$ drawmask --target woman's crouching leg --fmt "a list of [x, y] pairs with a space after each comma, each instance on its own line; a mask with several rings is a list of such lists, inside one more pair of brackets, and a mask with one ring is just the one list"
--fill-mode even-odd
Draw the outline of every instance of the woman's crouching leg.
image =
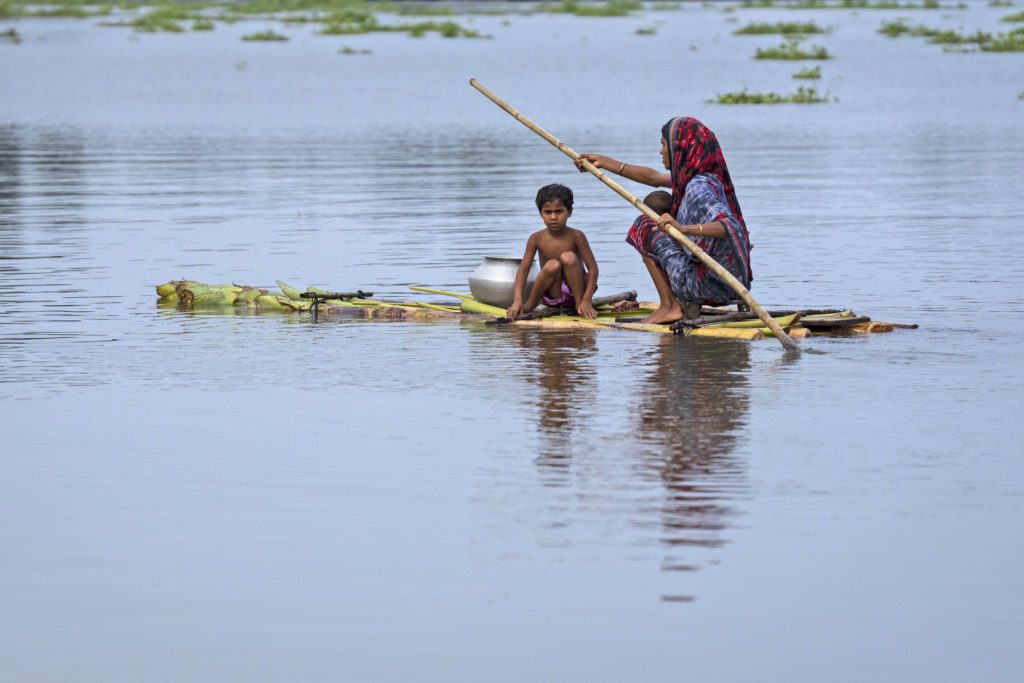
[[670, 286], [677, 299], [682, 302], [697, 301], [694, 295], [693, 280], [695, 276], [694, 262], [690, 259], [684, 248], [675, 241], [671, 236], [663, 233], [661, 237], [651, 241], [650, 248], [666, 275]]

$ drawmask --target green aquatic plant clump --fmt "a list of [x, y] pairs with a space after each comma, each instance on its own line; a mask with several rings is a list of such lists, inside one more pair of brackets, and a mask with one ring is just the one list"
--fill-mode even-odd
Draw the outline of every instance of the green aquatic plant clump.
[[565, 13], [583, 17], [621, 17], [643, 9], [643, 3], [636, 0], [609, 0], [605, 2], [582, 2], [578, 0], [562, 0], [558, 4], [542, 3], [537, 6], [537, 11], [549, 13]]
[[733, 32], [737, 35], [757, 35], [772, 34], [793, 35], [816, 34], [828, 33], [827, 29], [820, 27], [813, 22], [779, 22], [775, 23], [761, 22], [754, 22]]
[[[12, 16], [43, 18], [77, 18], [81, 19], [93, 17], [109, 16], [113, 10], [113, 6], [109, 4], [98, 4], [94, 2], [85, 2], [79, 3], [68, 0], [63, 2], [44, 3], [18, 3], [24, 6], [14, 7], [14, 2], [9, 3], [14, 8]], [[0, 16], [3, 16], [2, 0], [0, 0]], [[27, 9], [24, 5], [31, 5], [32, 9]]]
[[637, 35], [647, 36], [656, 35], [657, 31], [656, 27], [652, 26], [646, 27], [637, 27], [634, 32]]
[[807, 49], [802, 48], [798, 39], [789, 39], [781, 45], [769, 48], [758, 48], [755, 53], [755, 59], [770, 60], [826, 60], [832, 58], [824, 46], [811, 46]]
[[405, 3], [397, 3], [398, 5], [394, 11], [399, 14], [405, 16], [454, 16], [458, 14], [455, 9], [445, 6], [419, 5], [408, 5]]
[[454, 38], [458, 37], [473, 38], [483, 37], [477, 31], [467, 28], [454, 21], [427, 21], [408, 24], [386, 25], [379, 22], [372, 9], [364, 5], [353, 5], [337, 9], [321, 20], [324, 25], [320, 33], [324, 35], [350, 35], [374, 32], [405, 32], [414, 37], [421, 37], [430, 32], [435, 32], [446, 38]]
[[215, 24], [213, 20], [207, 17], [197, 17], [192, 24], [192, 31], [211, 31], [215, 29]]
[[20, 44], [22, 40], [21, 36], [15, 28], [12, 27], [0, 32], [0, 40], [5, 40], [15, 44]]
[[342, 46], [338, 51], [339, 54], [348, 55], [367, 55], [372, 54], [372, 50], [363, 48], [354, 48], [350, 46]]
[[1015, 29], [1005, 34], [993, 34], [979, 30], [971, 34], [961, 33], [955, 30], [931, 28], [924, 26], [911, 26], [902, 19], [890, 22], [884, 22], [878, 32], [891, 37], [899, 37], [905, 35], [926, 38], [927, 42], [952, 47], [970, 45], [977, 45], [982, 51], [991, 52], [1019, 52], [1024, 51], [1024, 28]]
[[363, 0], [247, 0], [243, 2], [236, 2], [224, 3], [233, 11], [238, 13], [251, 14], [298, 13], [305, 12], [328, 12], [351, 7], [367, 7], [368, 3]]
[[1024, 10], [1010, 15], [1004, 16], [1001, 20], [1002, 22], [1011, 23], [1019, 23], [1024, 22]]
[[263, 31], [245, 35], [240, 38], [244, 41], [266, 41], [270, 42], [289, 41], [288, 37], [282, 34], [277, 33], [271, 29], [268, 29]]
[[825, 103], [829, 101], [827, 94], [823, 95], [817, 92], [816, 88], [800, 86], [795, 93], [784, 95], [772, 92], [764, 93], [750, 92], [747, 88], [731, 93], [717, 94], [715, 100], [709, 100], [710, 103], [733, 105], [748, 104], [812, 104]]
[[883, 22], [878, 32], [889, 37], [895, 38], [911, 33], [914, 29], [903, 19], [895, 19], [897, 20]]
[[977, 31], [973, 34], [962, 34], [953, 30], [939, 30], [931, 33], [927, 36], [927, 42], [936, 44], [949, 45], [978, 44], [980, 45], [991, 42], [993, 38], [992, 34], [981, 31]]
[[381, 30], [378, 19], [372, 10], [364, 6], [353, 5], [339, 8], [334, 10], [321, 20], [324, 26], [320, 33], [326, 35], [345, 35], [366, 33]]
[[189, 9], [181, 5], [160, 5], [127, 23], [137, 31], [150, 33], [159, 32], [169, 32], [180, 33], [185, 30], [178, 22], [194, 18], [194, 13]]
[[821, 67], [818, 66], [801, 69], [791, 76], [795, 79], [816, 80], [821, 78]]
[[980, 45], [981, 50], [987, 52], [1024, 52], [1024, 29], [1018, 29], [1005, 34], [999, 34], [993, 37], [991, 41], [984, 43]]
[[797, 0], [790, 2], [776, 2], [772, 0], [744, 0], [740, 6], [744, 8], [774, 8], [797, 9], [845, 9], [908, 10], [963, 9], [967, 7], [963, 2], [956, 5], [941, 5], [939, 0], [924, 0], [919, 3], [890, 0]]
[[420, 38], [429, 32], [436, 32], [445, 38], [455, 38], [459, 37], [472, 38], [478, 38], [482, 36], [477, 31], [466, 28], [456, 22], [450, 21], [445, 22], [424, 22], [408, 25], [404, 25], [397, 28], [400, 30], [408, 31], [410, 36]]

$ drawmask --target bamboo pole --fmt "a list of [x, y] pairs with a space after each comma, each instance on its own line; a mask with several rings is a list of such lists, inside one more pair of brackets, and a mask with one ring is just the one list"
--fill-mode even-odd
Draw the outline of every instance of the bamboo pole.
[[[706, 266], [735, 291], [757, 316], [773, 333], [787, 351], [799, 353], [799, 347], [751, 296], [748, 289], [727, 270], [673, 226], [666, 226], [665, 231], [697, 257]], [[469, 84], [521, 123], [564, 153], [576, 162], [580, 155], [516, 110], [474, 79], [470, 79]], [[588, 171], [646, 215], [655, 220], [660, 218], [638, 198], [602, 172], [587, 160], [582, 160], [582, 166]]]

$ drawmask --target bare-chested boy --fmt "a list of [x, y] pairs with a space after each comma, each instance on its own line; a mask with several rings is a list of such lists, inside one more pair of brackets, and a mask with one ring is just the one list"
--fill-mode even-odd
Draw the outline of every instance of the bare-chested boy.
[[[569, 188], [559, 184], [551, 184], [541, 188], [536, 197], [536, 204], [546, 227], [529, 237], [521, 264], [516, 277], [514, 299], [507, 311], [508, 318], [532, 311], [542, 299], [544, 304], [550, 307], [575, 307], [580, 317], [595, 318], [597, 314], [591, 302], [598, 285], [598, 265], [584, 233], [565, 224], [572, 213], [573, 195]], [[534, 258], [538, 252], [541, 269], [528, 298], [523, 304], [523, 292]]]

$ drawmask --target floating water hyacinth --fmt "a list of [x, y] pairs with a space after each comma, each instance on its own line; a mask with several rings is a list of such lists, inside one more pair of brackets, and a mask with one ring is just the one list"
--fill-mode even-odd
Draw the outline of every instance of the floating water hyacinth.
[[817, 9], [865, 9], [888, 10], [894, 9], [911, 10], [963, 9], [967, 6], [963, 3], [942, 5], [938, 0], [924, 0], [919, 3], [894, 0], [796, 0], [788, 2], [775, 2], [775, 0], [744, 0], [740, 7], [749, 8]]
[[815, 80], [821, 78], [821, 67], [818, 66], [802, 69], [792, 75], [793, 79], [802, 79]]
[[760, 22], [754, 22], [733, 32], [737, 35], [759, 35], [770, 34], [793, 35], [816, 34], [828, 33], [828, 29], [817, 26], [814, 22], [778, 22], [774, 23]]
[[1024, 28], [1018, 28], [1005, 33], [993, 34], [979, 30], [972, 33], [961, 33], [954, 30], [933, 28], [919, 25], [911, 26], [903, 19], [883, 23], [878, 32], [894, 38], [906, 35], [926, 38], [927, 42], [947, 46], [977, 45], [980, 50], [988, 52], [1024, 52]]
[[826, 60], [832, 58], [824, 46], [812, 46], [806, 50], [800, 46], [800, 39], [790, 38], [781, 45], [769, 48], [757, 48], [754, 59], [793, 60]]
[[714, 100], [708, 102], [727, 105], [753, 104], [812, 104], [825, 103], [829, 101], [828, 95], [819, 94], [814, 87], [806, 87], [800, 86], [796, 92], [788, 95], [782, 95], [773, 92], [765, 93], [750, 92], [745, 88], [738, 92], [718, 94]]
[[242, 41], [258, 41], [279, 42], [288, 41], [289, 37], [278, 33], [270, 29], [242, 36]]

